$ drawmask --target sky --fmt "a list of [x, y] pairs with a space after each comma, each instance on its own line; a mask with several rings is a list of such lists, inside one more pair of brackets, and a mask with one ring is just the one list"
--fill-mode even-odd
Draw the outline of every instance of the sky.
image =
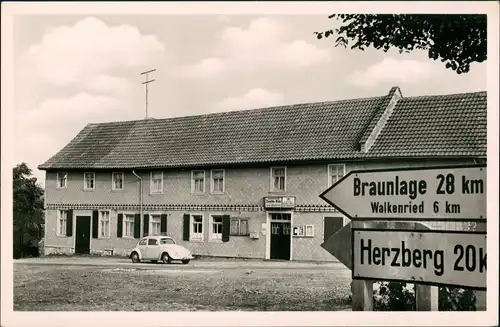
[[393, 49], [387, 53], [370, 48], [363, 51], [335, 47], [333, 38], [318, 40], [312, 32], [334, 27], [336, 22], [323, 15], [213, 15], [19, 15], [14, 17], [14, 160], [12, 166], [25, 161], [43, 186], [45, 174], [36, 168], [60, 150], [89, 123], [143, 119], [145, 115], [145, 76], [139, 74], [145, 70], [156, 69], [149, 77], [156, 80], [149, 84], [149, 117], [162, 118], [265, 107], [287, 104], [325, 101], [386, 95], [392, 86], [399, 86], [404, 96], [470, 92], [486, 90], [486, 63], [472, 64], [470, 73], [459, 75], [445, 67], [442, 62], [429, 59], [426, 52], [417, 51], [405, 55]]

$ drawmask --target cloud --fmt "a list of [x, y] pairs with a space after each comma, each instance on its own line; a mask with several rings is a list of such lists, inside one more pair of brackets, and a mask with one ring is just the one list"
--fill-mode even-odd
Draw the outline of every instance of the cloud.
[[372, 87], [383, 83], [416, 84], [431, 77], [433, 71], [432, 62], [428, 61], [421, 61], [405, 59], [399, 60], [392, 58], [386, 58], [381, 61], [371, 66], [364, 70], [358, 70], [346, 77], [347, 82], [353, 85], [363, 87]]
[[319, 48], [303, 40], [297, 39], [291, 39], [288, 26], [277, 20], [266, 18], [260, 18], [252, 20], [247, 29], [236, 27], [228, 27], [221, 34], [217, 43], [213, 49], [213, 55], [196, 63], [182, 67], [178, 74], [185, 78], [199, 79], [215, 77], [225, 73], [254, 71], [258, 69], [295, 69], [306, 68], [319, 63], [328, 62], [331, 57], [329, 50]]
[[165, 49], [164, 45], [153, 35], [144, 35], [135, 27], [129, 25], [109, 26], [98, 19], [90, 17], [79, 21], [73, 26], [64, 26], [56, 27], [46, 31], [40, 43], [31, 46], [23, 58], [24, 73], [31, 78], [37, 78], [41, 83], [59, 86], [65, 86], [73, 84], [78, 84], [97, 74], [110, 73], [117, 69], [143, 67], [159, 57]]
[[96, 95], [86, 92], [82, 92], [67, 98], [51, 98], [44, 100], [38, 107], [37, 106], [27, 118], [27, 122], [40, 126], [59, 125], [58, 122], [85, 124], [89, 122], [96, 122], [107, 118], [117, 120], [118, 114], [122, 115], [127, 113], [126, 109], [127, 107], [126, 102], [116, 97], [105, 95]]
[[216, 103], [211, 108], [215, 111], [223, 111], [238, 110], [259, 108], [268, 107], [279, 105], [283, 104], [284, 100], [283, 94], [271, 92], [260, 88], [256, 88], [251, 90], [245, 94], [241, 96], [237, 97], [231, 97]]
[[[139, 118], [137, 108], [134, 108], [136, 89], [132, 83], [137, 81], [130, 81], [123, 77], [132, 71], [138, 80], [140, 69], [150, 68], [156, 61], [165, 58], [165, 47], [155, 35], [143, 35], [136, 27], [129, 25], [109, 26], [100, 20], [91, 17], [80, 20], [71, 26], [59, 26], [46, 30], [39, 42], [30, 45], [27, 51], [19, 56], [20, 60], [16, 61], [16, 89], [15, 134], [16, 143], [15, 160], [27, 162], [33, 168], [45, 161], [63, 147], [88, 123], [133, 119]], [[35, 170], [36, 174], [42, 173]]]
[[[16, 119], [14, 134], [16, 140], [15, 155], [16, 160], [28, 162], [32, 169], [47, 160], [69, 142], [82, 129], [89, 123], [111, 121], [133, 118], [135, 113], [132, 107], [125, 101], [109, 95], [95, 95], [86, 92], [82, 92], [67, 98], [49, 98], [43, 101], [27, 115], [21, 113]], [[38, 178], [43, 174], [37, 173]]]
[[183, 67], [180, 73], [181, 77], [198, 79], [206, 78], [218, 75], [227, 69], [227, 63], [223, 59], [215, 58], [207, 58], [202, 60], [195, 64]]
[[104, 74], [92, 76], [82, 81], [82, 88], [87, 91], [102, 94], [102, 93], [107, 94], [122, 94], [128, 92], [132, 86], [131, 82], [124, 78], [116, 77]]

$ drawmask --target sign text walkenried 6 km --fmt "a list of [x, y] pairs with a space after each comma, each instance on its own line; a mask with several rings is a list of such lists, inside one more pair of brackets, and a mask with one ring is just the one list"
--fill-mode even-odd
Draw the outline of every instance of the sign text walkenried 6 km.
[[486, 219], [486, 166], [469, 166], [467, 167], [454, 167], [355, 171], [351, 172], [321, 195], [324, 200], [352, 219], [401, 219], [424, 220], [467, 220]]
[[486, 289], [487, 262], [486, 253], [486, 232], [458, 232], [430, 230], [426, 231], [353, 229], [352, 242], [353, 279], [371, 279], [390, 280], [470, 287], [478, 289]]

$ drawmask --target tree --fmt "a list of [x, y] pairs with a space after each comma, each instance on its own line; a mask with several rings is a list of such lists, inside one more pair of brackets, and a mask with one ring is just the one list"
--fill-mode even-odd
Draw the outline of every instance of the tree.
[[335, 30], [331, 29], [323, 32], [314, 32], [318, 39], [327, 38], [337, 34], [336, 46], [341, 45], [347, 47], [349, 40], [354, 42], [350, 48], [362, 50], [370, 46], [387, 52], [391, 48], [398, 48], [400, 53], [410, 52], [416, 49], [427, 50], [429, 58], [434, 60], [441, 59], [445, 64], [446, 68], [450, 68], [459, 74], [469, 72], [471, 62], [484, 62], [487, 58], [487, 16], [483, 14], [469, 14], [465, 15], [451, 14], [442, 15], [432, 14], [410, 15], [383, 14], [379, 15], [373, 14], [335, 14], [328, 16], [341, 21], [341, 26]]
[[25, 253], [25, 249], [31, 246], [27, 243], [39, 240], [41, 236], [41, 227], [44, 221], [43, 202], [43, 197], [44, 191], [40, 186], [36, 184], [37, 180], [36, 177], [32, 177], [32, 171], [24, 162], [13, 168], [13, 233], [14, 257], [20, 257]]

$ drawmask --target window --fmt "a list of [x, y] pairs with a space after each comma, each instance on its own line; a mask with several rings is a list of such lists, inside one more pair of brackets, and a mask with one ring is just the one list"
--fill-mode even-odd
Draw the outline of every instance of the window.
[[289, 213], [271, 213], [271, 220], [281, 220], [290, 221], [291, 219], [291, 214]]
[[139, 243], [139, 245], [143, 246], [147, 244], [147, 239], [142, 239]]
[[110, 222], [110, 212], [108, 211], [100, 211], [99, 220], [99, 237], [102, 238], [109, 238]]
[[63, 210], [59, 210], [58, 212], [57, 229], [57, 235], [62, 236], [66, 236], [67, 222], [67, 211]]
[[224, 178], [225, 172], [222, 168], [217, 170], [212, 170], [211, 173], [211, 192], [214, 193], [224, 193]]
[[84, 174], [84, 190], [94, 190], [95, 188], [95, 174], [92, 172], [87, 172], [85, 173]]
[[126, 214], [124, 215], [123, 232], [123, 236], [126, 237], [134, 237], [134, 215], [132, 214]]
[[345, 175], [345, 165], [343, 164], [330, 164], [332, 165], [328, 165], [328, 187], [332, 186], [334, 184], [339, 180]]
[[151, 193], [163, 193], [163, 172], [151, 172], [151, 182], [150, 187], [151, 185], [150, 192]]
[[158, 243], [157, 239], [151, 238], [148, 240], [148, 244], [149, 246], [154, 245], [158, 245]]
[[211, 224], [210, 239], [213, 240], [222, 240], [222, 236], [223, 220], [222, 216], [211, 216], [211, 221], [210, 226]]
[[67, 172], [58, 172], [57, 175], [57, 188], [67, 188]]
[[191, 229], [190, 240], [203, 240], [203, 216], [201, 215], [191, 215], [191, 223], [192, 227]]
[[284, 167], [272, 167], [271, 170], [271, 192], [284, 192], [286, 189], [286, 168]]
[[124, 186], [124, 173], [120, 172], [115, 172], [117, 173], [112, 173], [112, 189], [115, 190], [123, 190]]
[[248, 229], [248, 219], [231, 219], [230, 228], [230, 235], [239, 236], [245, 236], [249, 234]]
[[171, 238], [161, 238], [160, 241], [161, 244], [175, 244], [175, 241]]
[[151, 217], [150, 222], [150, 235], [154, 236], [156, 235], [160, 235], [161, 231], [161, 215], [157, 214], [151, 214], [150, 217]]
[[192, 193], [204, 193], [204, 187], [205, 171], [201, 170], [203, 171], [192, 171]]

